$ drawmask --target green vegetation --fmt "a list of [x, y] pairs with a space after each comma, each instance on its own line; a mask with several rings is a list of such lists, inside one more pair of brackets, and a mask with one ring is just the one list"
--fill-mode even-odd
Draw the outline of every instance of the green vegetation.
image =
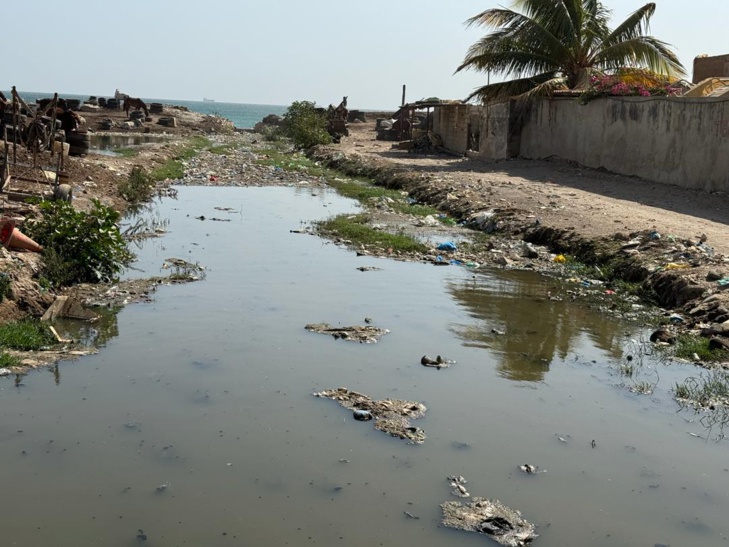
[[39, 350], [56, 344], [56, 339], [47, 326], [36, 319], [25, 319], [0, 325], [0, 347], [24, 351]]
[[646, 34], [650, 20], [656, 9], [656, 3], [646, 3], [613, 30], [609, 28], [610, 11], [598, 0], [515, 0], [512, 6], [520, 11], [500, 7], [486, 10], [466, 21], [468, 26], [483, 26], [493, 31], [471, 46], [458, 70], [473, 69], [480, 72], [505, 76], [504, 80], [481, 87], [472, 93], [468, 99], [475, 97], [485, 102], [490, 100], [550, 93], [562, 89], [586, 89], [594, 78], [609, 75], [620, 77], [622, 81], [660, 76], [666, 79], [683, 76], [684, 70], [676, 55], [666, 43]]
[[152, 180], [159, 181], [169, 179], [181, 179], [184, 175], [184, 168], [183, 161], [193, 158], [202, 150], [211, 146], [211, 142], [206, 137], [194, 137], [189, 140], [174, 157], [168, 160], [161, 166], [153, 170], [151, 174]]
[[3, 352], [0, 352], [0, 368], [5, 368], [19, 366], [20, 364], [20, 359]]
[[259, 151], [259, 158], [255, 163], [262, 165], [278, 167], [286, 171], [304, 172], [313, 177], [320, 177], [325, 175], [336, 176], [335, 172], [322, 166], [311, 160], [299, 151], [292, 152], [283, 146], [268, 148]]
[[131, 171], [126, 181], [122, 181], [118, 186], [118, 192], [121, 197], [131, 204], [139, 204], [150, 200], [153, 195], [155, 187], [155, 183], [151, 176], [144, 167], [138, 166], [134, 166]]
[[720, 405], [725, 405], [729, 404], [729, 372], [721, 370], [715, 370], [697, 377], [690, 377], [682, 383], [677, 383], [672, 390], [674, 395], [677, 399], [689, 402], [695, 406], [709, 408]]
[[129, 158], [136, 157], [139, 152], [139, 148], [120, 148], [113, 151], [120, 156], [125, 158]]
[[233, 145], [228, 144], [222, 145], [212, 146], [207, 149], [211, 153], [219, 155], [224, 155], [228, 154], [236, 148]]
[[93, 200], [90, 212], [78, 211], [69, 203], [59, 201], [53, 202], [44, 202], [40, 204], [42, 216], [25, 226], [29, 236], [45, 247], [43, 276], [54, 286], [66, 286], [78, 283], [112, 281], [123, 268], [134, 256], [129, 252], [117, 224], [121, 216], [112, 208], [102, 204], [97, 200]]
[[321, 234], [330, 235], [335, 235], [356, 245], [373, 246], [385, 249], [392, 249], [392, 252], [408, 253], [413, 252], [422, 253], [427, 252], [427, 247], [411, 237], [404, 234], [394, 234], [374, 229], [368, 225], [369, 217], [365, 214], [357, 215], [340, 215], [316, 224]]
[[316, 108], [315, 103], [308, 101], [295, 101], [288, 109], [283, 118], [283, 122], [280, 128], [281, 134], [289, 138], [293, 141], [295, 147], [301, 149], [305, 149], [315, 145], [331, 143], [331, 137], [327, 130], [327, 121], [326, 114]]
[[678, 336], [673, 349], [676, 357], [689, 360], [695, 360], [697, 355], [700, 362], [715, 362], [729, 359], [729, 352], [721, 350], [713, 350], [709, 348], [709, 339], [704, 337], [690, 335], [689, 333]]

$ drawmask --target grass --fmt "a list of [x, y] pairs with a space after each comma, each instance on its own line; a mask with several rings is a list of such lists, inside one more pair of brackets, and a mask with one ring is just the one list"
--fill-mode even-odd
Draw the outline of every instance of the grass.
[[130, 158], [135, 157], [138, 155], [139, 151], [137, 148], [122, 148], [114, 150], [115, 153], [120, 156], [126, 158]]
[[5, 368], [12, 367], [20, 365], [20, 359], [3, 352], [0, 352], [0, 368]]
[[725, 405], [729, 404], [729, 373], [722, 370], [716, 370], [707, 374], [703, 374], [698, 377], [689, 377], [682, 383], [677, 383], [672, 390], [676, 399], [689, 402], [696, 406], [706, 408], [710, 408], [720, 405]]
[[151, 176], [144, 167], [138, 166], [134, 166], [126, 180], [118, 183], [118, 194], [131, 204], [138, 204], [150, 200], [154, 192], [154, 182]]
[[334, 177], [336, 172], [320, 165], [306, 157], [302, 152], [291, 152], [283, 145], [264, 149], [259, 152], [261, 156], [255, 163], [266, 166], [278, 167], [286, 171], [291, 171], [304, 172], [311, 176], [318, 177], [326, 175]]
[[0, 347], [24, 351], [37, 350], [45, 348], [56, 344], [57, 342], [50, 330], [38, 320], [34, 319], [28, 319], [0, 325]]
[[225, 145], [212, 146], [207, 149], [210, 153], [220, 155], [227, 155], [236, 148], [232, 145], [229, 144]]
[[356, 245], [361, 245], [386, 249], [392, 249], [392, 252], [408, 253], [413, 252], [422, 253], [427, 252], [427, 247], [413, 238], [403, 234], [394, 234], [374, 229], [368, 225], [369, 217], [364, 213], [359, 215], [342, 215], [317, 223], [317, 226], [321, 233], [328, 235], [336, 235]]
[[698, 355], [698, 360], [704, 362], [715, 362], [729, 359], [729, 352], [720, 350], [713, 350], [709, 348], [709, 339], [704, 337], [695, 336], [687, 334], [684, 334], [677, 337], [674, 347], [674, 355], [679, 358], [693, 361]]
[[204, 137], [197, 137], [189, 138], [186, 143], [178, 153], [172, 158], [168, 160], [162, 165], [151, 172], [151, 178], [155, 181], [160, 181], [168, 179], [181, 179], [184, 175], [184, 166], [183, 162], [194, 157], [202, 150], [211, 146], [210, 140]]

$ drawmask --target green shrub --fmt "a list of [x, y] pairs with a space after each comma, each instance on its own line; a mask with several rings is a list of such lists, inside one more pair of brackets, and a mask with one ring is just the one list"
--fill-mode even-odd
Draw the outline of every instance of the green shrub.
[[23, 227], [28, 231], [28, 235], [45, 247], [44, 254], [45, 269], [42, 275], [54, 286], [64, 286], [86, 282], [103, 282], [115, 280], [117, 275], [134, 257], [128, 249], [117, 224], [120, 218], [119, 212], [92, 199], [92, 209], [88, 212], [76, 211], [71, 204], [59, 201], [40, 203], [42, 217]]
[[331, 137], [327, 131], [327, 119], [325, 113], [316, 109], [315, 103], [308, 101], [295, 101], [288, 109], [284, 115], [281, 127], [282, 134], [292, 139], [296, 148], [309, 148], [314, 145], [331, 143]]
[[0, 347], [24, 351], [37, 350], [51, 346], [57, 343], [56, 339], [47, 326], [36, 319], [25, 319], [0, 325]]
[[19, 366], [20, 364], [20, 359], [3, 352], [0, 352], [0, 368], [5, 368]]
[[131, 204], [138, 204], [148, 201], [152, 198], [155, 186], [154, 180], [144, 167], [140, 166], [134, 166], [131, 171], [126, 181], [122, 181], [118, 186], [118, 192], [121, 197]]

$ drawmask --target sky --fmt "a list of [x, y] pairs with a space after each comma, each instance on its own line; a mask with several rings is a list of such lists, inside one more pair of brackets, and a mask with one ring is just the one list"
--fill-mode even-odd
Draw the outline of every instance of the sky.
[[[469, 48], [486, 30], [463, 25], [468, 18], [492, 7], [510, 6], [512, 1], [440, 0], [304, 0], [205, 0], [127, 0], [123, 2], [27, 0], [3, 3], [0, 13], [2, 19], [0, 88], [64, 94], [111, 96], [117, 88], [132, 96], [171, 100], [200, 100], [207, 98], [222, 102], [286, 105], [304, 99], [324, 106], [338, 103], [346, 94], [350, 109], [391, 110], [400, 104], [404, 84], [407, 102], [432, 97], [461, 100], [486, 81], [487, 75], [470, 71], [453, 74]], [[659, 0], [649, 33], [672, 45], [691, 78], [693, 58], [700, 54], [729, 54], [726, 26], [729, 16], [729, 0]], [[639, 0], [602, 0], [613, 12], [613, 27], [646, 2]]]

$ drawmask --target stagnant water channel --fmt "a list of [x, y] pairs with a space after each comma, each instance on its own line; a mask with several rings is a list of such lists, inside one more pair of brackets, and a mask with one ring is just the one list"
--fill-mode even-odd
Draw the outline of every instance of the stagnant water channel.
[[[371, 545], [491, 545], [487, 537], [440, 527], [440, 503], [452, 499], [446, 476], [463, 474], [473, 495], [500, 499], [539, 526], [535, 546], [726, 545], [729, 532], [729, 451], [691, 412], [680, 412], [669, 391], [677, 379], [696, 373], [691, 366], [663, 365], [644, 360], [632, 379], [619, 374], [628, 341], [643, 335], [636, 327], [571, 302], [550, 300], [546, 295], [560, 290], [553, 281], [528, 272], [475, 273], [465, 267], [444, 267], [363, 257], [312, 236], [289, 232], [310, 220], [356, 209], [354, 203], [327, 191], [304, 188], [180, 188], [178, 200], [164, 200], [154, 215], [169, 222], [167, 236], [145, 242], [132, 276], [157, 275], [165, 258], [178, 257], [207, 266], [205, 281], [160, 288], [153, 303], [128, 306], [101, 329], [106, 344], [100, 354], [27, 375], [17, 387], [10, 378], [0, 379], [0, 510], [2, 545], [63, 546]], [[311, 396], [315, 391], [343, 386], [380, 398], [399, 398], [424, 402], [429, 411], [416, 424], [426, 430], [427, 440], [419, 447], [385, 435], [331, 401]], [[390, 332], [377, 344], [357, 344], [305, 331], [305, 324], [363, 325], [365, 316]], [[423, 353], [457, 361], [451, 368], [439, 370], [420, 365]], [[627, 388], [638, 379], [656, 384], [652, 395], [637, 395]], [[519, 464], [537, 464], [544, 473], [523, 475]], [[377, 266], [380, 270], [361, 272], [359, 266]]]

